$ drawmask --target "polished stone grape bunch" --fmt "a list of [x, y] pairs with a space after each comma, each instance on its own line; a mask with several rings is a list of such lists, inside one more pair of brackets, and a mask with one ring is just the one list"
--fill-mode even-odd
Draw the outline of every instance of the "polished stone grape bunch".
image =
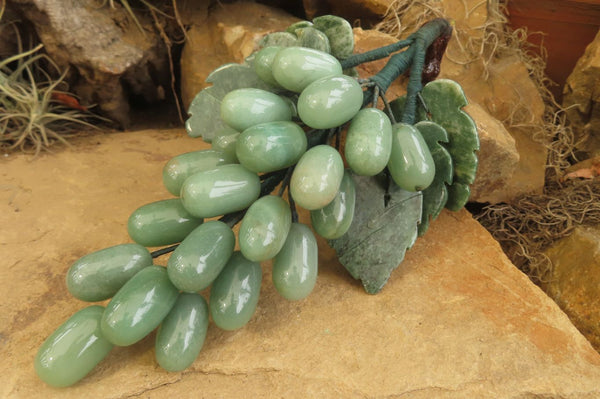
[[[234, 72], [199, 94], [192, 104], [187, 129], [190, 136], [202, 136], [213, 148], [181, 154], [170, 160], [163, 169], [163, 184], [176, 197], [140, 206], [128, 219], [128, 233], [135, 243], [118, 245], [89, 254], [76, 261], [67, 272], [67, 290], [80, 301], [97, 302], [112, 298], [105, 307], [92, 305], [74, 314], [42, 344], [34, 363], [38, 375], [51, 386], [69, 386], [84, 377], [115, 346], [126, 346], [138, 342], [157, 328], [155, 351], [158, 364], [167, 371], [180, 371], [192, 365], [202, 347], [210, 319], [223, 330], [238, 330], [251, 319], [257, 306], [262, 278], [261, 262], [272, 260], [272, 282], [277, 291], [287, 300], [300, 300], [309, 295], [316, 283], [319, 253], [313, 231], [330, 241], [344, 237], [351, 227], [355, 211], [356, 177], [387, 175], [398, 189], [420, 194], [436, 180], [436, 167], [442, 165], [443, 185], [452, 180], [453, 166], [445, 164], [430, 150], [449, 137], [422, 135], [430, 129], [394, 121], [401, 116], [386, 102], [386, 112], [374, 107], [386, 88], [376, 81], [357, 80], [347, 62], [353, 52], [353, 32], [348, 22], [336, 16], [325, 16], [291, 25], [286, 32], [271, 33], [262, 40], [262, 49], [251, 56], [244, 65], [224, 66], [211, 75], [215, 76], [234, 67]], [[309, 211], [312, 228], [298, 221], [296, 205]], [[172, 251], [166, 268], [154, 265], [152, 259]], [[339, 140], [346, 126], [343, 158]], [[236, 237], [231, 227], [240, 222], [236, 249]], [[146, 247], [172, 246], [150, 253]], [[199, 293], [210, 287], [208, 302]], [[194, 119], [201, 112], [204, 124]]]

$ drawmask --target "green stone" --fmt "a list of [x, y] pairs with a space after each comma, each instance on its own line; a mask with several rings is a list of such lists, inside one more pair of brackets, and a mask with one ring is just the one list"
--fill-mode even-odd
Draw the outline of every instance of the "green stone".
[[176, 198], [174, 199], [162, 200], [144, 205], [133, 212], [129, 218], [128, 223], [128, 232], [133, 241], [139, 244], [147, 247], [162, 246], [177, 243], [181, 241], [194, 229], [202, 223], [202, 219], [194, 216], [186, 210], [180, 200]]
[[170, 280], [180, 290], [186, 292], [196, 292], [207, 288], [216, 278], [230, 258], [235, 246], [235, 236], [230, 227], [221, 221], [213, 220], [202, 224], [188, 235], [176, 249], [169, 259], [167, 269]]
[[403, 189], [411, 192], [420, 191], [428, 187], [432, 182], [435, 176], [435, 165], [430, 152], [422, 136], [414, 126], [401, 123], [394, 125], [392, 131], [392, 150], [388, 166], [391, 176], [396, 184]]
[[259, 199], [251, 205], [242, 220], [238, 236], [240, 249], [245, 258], [249, 260], [258, 262], [273, 258], [281, 249], [284, 243], [290, 228], [291, 222], [291, 212], [288, 203], [279, 196], [267, 195]]
[[158, 266], [150, 266], [143, 269], [128, 281], [115, 295], [108, 304], [101, 320], [101, 328], [104, 336], [115, 345], [124, 346], [130, 345], [144, 338], [161, 323], [173, 306], [179, 294], [178, 290], [170, 281], [167, 274], [166, 268]]
[[287, 121], [280, 122], [270, 122], [253, 126], [245, 130], [238, 138], [236, 146], [236, 154], [240, 163], [248, 169], [255, 172], [269, 172], [279, 170], [294, 165], [306, 150], [307, 146], [307, 142], [306, 135], [302, 128], [293, 122]]
[[305, 28], [313, 26], [312, 22], [304, 20], [305, 21], [299, 21], [295, 23], [292, 24], [286, 28], [286, 32], [290, 33], [295, 35], [297, 29]]
[[247, 260], [239, 251], [234, 253], [225, 267], [212, 285], [209, 302], [210, 313], [215, 324], [222, 329], [227, 330], [235, 330], [244, 326], [252, 317], [256, 309], [259, 297], [262, 275], [262, 271], [259, 263]]
[[74, 262], [67, 272], [66, 283], [68, 291], [75, 297], [81, 300], [92, 302], [105, 300], [111, 297], [132, 277], [144, 267], [152, 265], [153, 261], [150, 252], [144, 247], [138, 244], [131, 243], [113, 246], [86, 255]]
[[183, 184], [181, 194], [181, 200], [186, 210], [191, 214], [201, 218], [210, 218], [245, 209], [257, 199], [260, 193], [260, 180], [257, 174], [250, 171], [243, 166], [238, 164], [223, 165], [209, 171], [199, 172], [191, 176]]
[[155, 354], [158, 364], [164, 369], [171, 372], [184, 370], [195, 361], [204, 343], [209, 323], [209, 317], [208, 306], [205, 300], [201, 295], [192, 293], [181, 293], [173, 307], [162, 323], [157, 332], [155, 344]]
[[218, 130], [214, 136], [211, 144], [211, 148], [217, 151], [221, 151], [226, 154], [229, 158], [233, 160], [233, 161], [229, 163], [237, 163], [237, 157], [235, 152], [237, 139], [240, 133], [234, 129], [228, 126], [226, 126]]
[[315, 49], [300, 47], [287, 47], [278, 52], [273, 61], [272, 66], [273, 75], [279, 84], [288, 90], [300, 93], [309, 85], [315, 81], [321, 78], [334, 75], [341, 75], [342, 71], [341, 64], [336, 58], [329, 54]]
[[212, 149], [210, 150], [203, 150], [185, 153], [177, 156], [168, 161], [163, 170], [163, 184], [172, 195], [179, 196], [182, 185], [186, 178], [197, 172], [212, 169], [219, 165], [228, 164], [236, 162], [235, 157], [223, 152]]
[[298, 44], [297, 38], [295, 34], [288, 32], [276, 32], [265, 35], [260, 41], [259, 44], [262, 47], [270, 47], [275, 46], [286, 47], [297, 46]]
[[276, 87], [280, 87], [279, 83], [274, 79], [272, 69], [272, 64], [276, 54], [283, 48], [279, 46], [269, 46], [271, 47], [266, 47], [257, 52], [254, 58], [253, 67], [256, 73], [261, 79], [267, 83]]
[[292, 174], [290, 185], [290, 192], [295, 202], [300, 206], [308, 210], [321, 209], [334, 200], [340, 186], [344, 173], [344, 165], [341, 156], [335, 148], [327, 145], [318, 145], [308, 150], [299, 160]]
[[292, 223], [290, 230], [285, 243], [278, 255], [274, 258], [272, 276], [273, 283], [277, 291], [285, 298], [289, 300], [299, 300], [308, 296], [315, 286], [318, 270], [318, 246], [314, 235], [309, 227], [303, 224], [297, 223]]
[[39, 349], [35, 358], [34, 367], [37, 374], [44, 382], [55, 387], [66, 387], [74, 384], [84, 377], [109, 353], [113, 346], [103, 335], [100, 328], [100, 322], [105, 307], [94, 305], [78, 311], [54, 331], [44, 342]]
[[223, 99], [221, 103], [221, 118], [227, 125], [240, 132], [254, 125], [267, 122], [276, 121], [287, 121], [291, 120], [291, 111], [287, 102], [277, 95], [265, 90], [250, 88], [231, 90]]
[[323, 208], [310, 211], [311, 223], [315, 231], [321, 236], [327, 239], [333, 239], [338, 238], [347, 232], [352, 222], [354, 216], [355, 198], [355, 188], [353, 178], [349, 172], [345, 171], [344, 175], [337, 194], [333, 201]]
[[346, 160], [351, 169], [358, 175], [373, 176], [384, 170], [389, 160], [392, 146], [392, 125], [387, 115], [381, 110], [374, 108], [364, 108], [358, 112], [352, 120], [348, 129], [347, 137], [345, 147], [345, 154]]
[[295, 32], [298, 38], [299, 45], [302, 47], [310, 48], [321, 51], [326, 53], [330, 53], [331, 49], [328, 37], [322, 32], [312, 27], [306, 27], [302, 28], [298, 28]]
[[340, 17], [332, 15], [325, 15], [313, 19], [313, 26], [317, 29], [325, 33], [329, 40], [331, 48], [331, 52], [336, 58], [341, 59], [346, 58], [352, 54], [354, 49], [354, 35], [352, 27], [348, 21]]
[[353, 118], [362, 107], [363, 97], [363, 92], [358, 82], [353, 78], [343, 75], [331, 76], [322, 78], [313, 82], [302, 91], [298, 100], [298, 112], [299, 116], [304, 123], [309, 126], [316, 129], [327, 129], [340, 126]]

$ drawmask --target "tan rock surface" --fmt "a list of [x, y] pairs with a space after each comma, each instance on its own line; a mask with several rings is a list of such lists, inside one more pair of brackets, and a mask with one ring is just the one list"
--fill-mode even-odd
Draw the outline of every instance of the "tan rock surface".
[[4, 292], [0, 317], [0, 398], [153, 398], [180, 397], [199, 398], [277, 397], [296, 398], [319, 397], [367, 398], [374, 397], [431, 398], [596, 398], [600, 396], [600, 357], [556, 305], [509, 262], [489, 235], [466, 211], [457, 213], [443, 212], [424, 237], [418, 240], [380, 295], [367, 296], [358, 282], [350, 278], [321, 240], [320, 274], [313, 294], [301, 302], [288, 302], [277, 295], [270, 281], [269, 267], [265, 263], [262, 294], [255, 316], [244, 329], [224, 333], [211, 324], [203, 351], [190, 369], [177, 374], [159, 370], [153, 355], [153, 335], [128, 348], [116, 348], [87, 378], [67, 389], [50, 389], [34, 375], [33, 359], [40, 344], [63, 321], [86, 304], [68, 296], [64, 280], [69, 265], [79, 257], [97, 249], [128, 241], [126, 219], [141, 204], [170, 197], [161, 184], [161, 168], [171, 156], [205, 146], [197, 139], [190, 139], [180, 131], [144, 131], [134, 133], [101, 135], [79, 139], [73, 149], [43, 155], [32, 161], [27, 156], [11, 155], [0, 158], [0, 255], [3, 261], [0, 276]]

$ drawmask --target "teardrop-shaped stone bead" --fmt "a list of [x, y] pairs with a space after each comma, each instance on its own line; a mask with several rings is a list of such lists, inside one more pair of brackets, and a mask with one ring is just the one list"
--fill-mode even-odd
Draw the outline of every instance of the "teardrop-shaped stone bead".
[[231, 163], [237, 163], [236, 148], [237, 139], [241, 133], [236, 130], [228, 126], [224, 126], [223, 128], [218, 130], [212, 140], [211, 145], [211, 149], [224, 152], [232, 161]]
[[55, 387], [64, 387], [72, 385], [84, 377], [109, 353], [113, 346], [101, 333], [100, 322], [105, 307], [94, 305], [78, 311], [54, 331], [44, 342], [40, 347], [35, 358], [34, 365], [37, 375], [46, 383]]
[[162, 323], [157, 332], [155, 344], [155, 356], [158, 363], [163, 369], [171, 372], [184, 370], [195, 361], [204, 343], [209, 323], [209, 314], [207, 302], [201, 295], [193, 293], [181, 293], [173, 307]]
[[421, 134], [413, 125], [399, 123], [393, 126], [392, 133], [392, 150], [388, 166], [391, 175], [395, 183], [404, 190], [411, 191], [418, 191], [423, 190], [431, 184], [435, 176], [435, 165], [428, 147]]
[[289, 106], [282, 98], [275, 94], [261, 89], [248, 88], [234, 90], [226, 94], [221, 103], [221, 119], [231, 127], [240, 132], [254, 125], [267, 122], [291, 120], [291, 111]]
[[179, 293], [177, 289], [170, 281], [167, 274], [166, 268], [158, 266], [150, 266], [143, 269], [128, 281], [115, 295], [108, 304], [101, 320], [102, 334], [115, 345], [124, 346], [130, 345], [142, 339], [158, 326], [170, 311]]
[[260, 173], [275, 171], [294, 165], [306, 150], [307, 146], [307, 142], [306, 135], [302, 128], [295, 123], [290, 121], [282, 121], [280, 122], [272, 122], [256, 125], [247, 129], [239, 136], [236, 146], [236, 154], [239, 162], [249, 170]]
[[291, 225], [291, 212], [288, 203], [279, 196], [267, 195], [254, 202], [249, 208], [242, 220], [238, 236], [240, 249], [245, 258], [251, 261], [261, 261], [273, 258], [280, 250], [284, 243]]
[[144, 247], [138, 244], [131, 243], [113, 246], [86, 255], [74, 262], [67, 272], [66, 281], [68, 291], [75, 297], [81, 300], [92, 302], [105, 300], [111, 297], [132, 277], [144, 267], [152, 265], [153, 261], [150, 252]]
[[299, 160], [292, 174], [290, 185], [290, 191], [293, 198], [298, 205], [308, 210], [313, 210], [323, 208], [334, 199], [338, 191], [344, 172], [344, 165], [341, 157], [336, 149], [327, 145], [318, 145], [308, 150]]
[[347, 170], [345, 172], [337, 194], [333, 201], [323, 208], [311, 211], [310, 213], [312, 226], [319, 235], [327, 239], [333, 239], [338, 238], [347, 232], [352, 222], [354, 216], [355, 200], [355, 186], [351, 175]]
[[253, 65], [254, 70], [259, 77], [265, 82], [276, 87], [280, 87], [279, 83], [274, 79], [272, 71], [272, 64], [276, 54], [283, 48], [279, 46], [269, 46], [271, 47], [266, 47], [257, 52], [254, 58]]
[[236, 158], [224, 152], [211, 149], [191, 152], [182, 154], [175, 157], [168, 161], [163, 170], [163, 184], [172, 195], [179, 196], [182, 184], [191, 175], [198, 172], [212, 169], [220, 165], [232, 163], [236, 162]]
[[305, 88], [300, 95], [298, 101], [298, 112], [299, 116], [304, 123], [309, 126], [316, 129], [327, 129], [339, 126], [353, 118], [362, 106], [363, 98], [363, 92], [358, 82], [354, 79], [348, 76], [342, 75], [325, 77], [315, 81]]
[[293, 223], [291, 227], [285, 243], [282, 249], [274, 259], [273, 264], [272, 280], [277, 291], [285, 298], [289, 300], [298, 300], [307, 297], [313, 289], [316, 282], [318, 270], [318, 246], [314, 235], [309, 227], [303, 224], [297, 223]]
[[175, 250], [169, 259], [167, 269], [170, 280], [177, 288], [185, 292], [196, 292], [207, 288], [216, 278], [232, 255], [235, 245], [235, 235], [229, 226], [220, 221], [212, 220], [201, 225], [188, 235]]
[[325, 52], [314, 49], [303, 47], [287, 47], [278, 52], [273, 60], [272, 67], [273, 76], [280, 85], [289, 90], [299, 93], [303, 91], [308, 85], [321, 78], [329, 76], [342, 74], [342, 68], [340, 62], [333, 56]]
[[174, 199], [162, 200], [144, 205], [133, 212], [129, 218], [128, 223], [128, 232], [133, 241], [141, 245], [148, 247], [161, 246], [173, 244], [181, 241], [194, 229], [202, 223], [202, 218], [194, 216], [186, 210], [179, 199]]
[[373, 176], [381, 172], [386, 167], [390, 157], [392, 146], [392, 126], [388, 116], [380, 110], [375, 108], [364, 108], [358, 112], [351, 122], [348, 130], [345, 147], [345, 155], [347, 163], [356, 174], [366, 176]]
[[208, 218], [222, 215], [244, 209], [251, 205], [258, 197], [260, 193], [260, 180], [257, 174], [250, 171], [240, 164], [223, 165], [211, 170], [197, 173], [191, 176], [184, 182], [181, 192], [181, 200], [186, 210], [191, 214], [200, 218]]
[[219, 327], [225, 330], [234, 330], [243, 327], [252, 317], [256, 309], [259, 297], [262, 275], [262, 271], [259, 263], [250, 261], [243, 256], [240, 252], [234, 252], [228, 263], [214, 282], [211, 289], [209, 303], [210, 313], [215, 324]]

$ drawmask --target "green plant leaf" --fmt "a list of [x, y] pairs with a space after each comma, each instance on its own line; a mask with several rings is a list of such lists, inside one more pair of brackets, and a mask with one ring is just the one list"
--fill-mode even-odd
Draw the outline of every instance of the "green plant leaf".
[[324, 33], [328, 37], [332, 55], [339, 59], [343, 59], [346, 58], [352, 54], [354, 49], [354, 35], [352, 27], [348, 21], [338, 16], [332, 15], [324, 15], [313, 19], [313, 26]]
[[356, 198], [354, 219], [347, 233], [338, 239], [330, 240], [329, 244], [336, 250], [339, 260], [354, 278], [361, 280], [366, 291], [371, 294], [375, 294], [381, 290], [388, 280], [391, 273], [403, 261], [406, 250], [413, 245], [417, 237], [417, 225], [421, 218], [422, 202], [422, 196], [420, 192], [409, 192], [401, 189], [391, 182], [387, 190], [389, 179], [384, 175], [369, 177], [353, 175], [356, 188]]
[[251, 66], [247, 64], [240, 64], [230, 63], [222, 66], [216, 69], [207, 77], [206, 82], [214, 84], [199, 92], [190, 104], [188, 111], [189, 117], [186, 122], [186, 131], [192, 137], [202, 137], [204, 141], [211, 142], [216, 132], [226, 126], [220, 116], [220, 109], [221, 101], [226, 94], [233, 90], [243, 88], [257, 88], [265, 90], [273, 91], [273, 87], [262, 81], [256, 74]]
[[430, 151], [434, 161], [436, 174], [434, 179], [430, 186], [422, 191], [423, 199], [423, 209], [421, 221], [418, 227], [418, 233], [420, 237], [427, 231], [430, 221], [435, 220], [448, 201], [448, 191], [446, 185], [452, 184], [453, 176], [454, 175], [452, 158], [448, 151], [439, 142], [447, 143], [449, 139], [447, 133], [444, 128], [434, 122], [428, 121], [421, 121], [415, 125], [423, 137]]

